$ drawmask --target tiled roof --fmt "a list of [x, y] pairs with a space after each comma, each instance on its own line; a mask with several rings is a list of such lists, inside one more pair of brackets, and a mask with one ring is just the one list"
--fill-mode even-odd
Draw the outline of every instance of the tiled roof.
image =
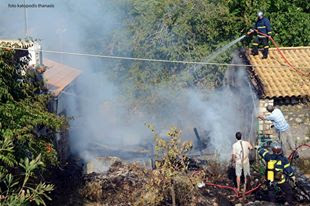
[[256, 56], [250, 55], [250, 51], [247, 51], [247, 57], [251, 65], [253, 65], [251, 69], [255, 76], [260, 81], [260, 85], [263, 93], [263, 98], [269, 98], [292, 97], [310, 97], [310, 76], [304, 74], [310, 74], [310, 47], [283, 47], [285, 48], [280, 48], [283, 53], [285, 57], [300, 73], [296, 72], [286, 64], [285, 60], [281, 57], [280, 53], [274, 48], [269, 49], [269, 57], [266, 59], [261, 59], [261, 54]]
[[48, 59], [44, 59], [43, 64], [48, 67], [46, 71], [43, 75], [45, 80], [47, 83], [47, 87], [49, 91], [51, 91], [54, 96], [58, 96], [70, 83], [80, 75], [81, 71], [77, 69], [71, 67]]

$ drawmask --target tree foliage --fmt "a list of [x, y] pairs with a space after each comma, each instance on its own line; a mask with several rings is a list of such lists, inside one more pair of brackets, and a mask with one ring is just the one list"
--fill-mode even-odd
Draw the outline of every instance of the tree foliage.
[[[131, 42], [133, 56], [159, 59], [163, 59], [197, 61], [203, 61], [212, 51], [235, 38], [229, 29], [232, 23], [232, 19], [228, 9], [220, 3], [208, 1], [200, 1], [196, 0], [188, 1], [181, 0], [175, 1], [147, 1], [133, 0], [128, 27], [132, 37]], [[199, 79], [200, 73], [207, 74], [208, 86], [213, 87], [218, 84], [223, 75], [223, 70], [218, 67], [198, 67], [193, 65], [158, 63], [137, 63], [132, 65], [129, 70], [129, 78], [135, 82], [145, 82], [151, 85], [157, 85], [163, 82], [170, 83], [178, 83], [172, 88], [188, 87], [193, 86]]]
[[239, 19], [234, 25], [236, 28], [236, 32], [251, 27], [255, 21], [256, 18], [255, 13], [260, 10], [264, 12], [266, 17], [269, 18], [271, 23], [273, 32], [272, 36], [279, 45], [287, 47], [294, 46], [308, 46], [310, 43], [310, 7], [308, 1], [299, 0], [295, 0], [291, 1], [287, 0], [269, 0], [265, 1], [253, 0], [228, 0], [228, 6], [230, 11], [235, 17]]
[[[1, 101], [0, 108], [0, 201], [1, 205], [24, 205], [34, 201], [37, 205], [44, 204], [44, 200], [48, 196], [45, 194], [53, 189], [52, 185], [44, 183], [42, 179], [42, 175], [46, 169], [56, 165], [58, 161], [57, 153], [53, 145], [53, 134], [58, 130], [63, 127], [65, 123], [65, 119], [47, 111], [47, 105], [50, 98], [49, 95], [39, 95], [35, 93], [38, 90], [36, 82], [32, 81], [31, 76], [27, 73], [23, 73], [23, 70], [28, 63], [27, 59], [23, 61], [17, 58], [13, 50], [0, 50], [0, 97]], [[49, 132], [41, 133], [42, 129]]]
[[[255, 24], [257, 11], [262, 10], [272, 23], [273, 37], [280, 46], [307, 46], [310, 42], [310, 18], [309, 5], [306, 1], [296, 0], [292, 1], [284, 0], [269, 0], [265, 1], [253, 0], [221, 0], [217, 1], [211, 0], [151, 0], [147, 1], [139, 0], [117, 0], [115, 4], [117, 8], [122, 8], [126, 14], [122, 13], [123, 19], [122, 26], [112, 35], [114, 39], [102, 45], [109, 45], [99, 49], [99, 45], [92, 47], [100, 52], [104, 50], [113, 55], [128, 55], [136, 57], [173, 60], [202, 61], [215, 50], [225, 45], [229, 42], [245, 34]], [[161, 85], [169, 86], [176, 90], [183, 87], [199, 86], [209, 88], [214, 88], [221, 85], [226, 67], [212, 66], [200, 66], [169, 63], [135, 62], [123, 61], [116, 65], [112, 74], [114, 78], [125, 86], [125, 93], [135, 98], [140, 96], [144, 98], [152, 94], [152, 89]], [[227, 52], [213, 61], [229, 63], [231, 52]], [[250, 38], [240, 44], [232, 48], [250, 47]]]

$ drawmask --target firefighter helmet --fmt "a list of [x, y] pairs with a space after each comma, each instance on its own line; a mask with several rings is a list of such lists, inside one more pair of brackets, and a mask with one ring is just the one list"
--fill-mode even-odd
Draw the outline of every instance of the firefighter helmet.
[[279, 142], [275, 142], [271, 144], [271, 147], [274, 154], [281, 154], [282, 152], [282, 148], [281, 144], [277, 143]]
[[262, 11], [258, 11], [257, 16], [259, 17], [263, 17], [263, 12]]

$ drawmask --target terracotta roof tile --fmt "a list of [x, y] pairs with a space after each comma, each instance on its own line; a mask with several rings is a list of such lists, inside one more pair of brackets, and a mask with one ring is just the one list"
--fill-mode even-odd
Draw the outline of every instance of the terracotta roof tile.
[[71, 67], [48, 59], [44, 59], [44, 63], [48, 68], [46, 72], [44, 74], [44, 78], [47, 83], [47, 88], [51, 91], [54, 96], [58, 96], [70, 83], [80, 75], [81, 71], [77, 69]]
[[284, 48], [280, 48], [287, 59], [292, 65], [302, 73], [302, 74], [295, 71], [287, 65], [285, 61], [281, 56], [278, 51], [274, 48], [269, 49], [269, 57], [266, 59], [261, 59], [262, 55], [252, 56], [248, 50], [247, 52], [247, 57], [251, 65], [253, 65], [252, 70], [257, 78], [259, 79], [262, 84], [264, 97], [270, 98], [279, 97], [310, 97], [310, 75], [301, 75], [304, 74], [310, 74], [310, 47], [286, 47]]

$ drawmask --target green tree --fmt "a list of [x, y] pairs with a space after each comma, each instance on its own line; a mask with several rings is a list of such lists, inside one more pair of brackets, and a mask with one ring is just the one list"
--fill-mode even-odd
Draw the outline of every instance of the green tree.
[[[145, 1], [141, 0], [117, 0], [106, 7], [102, 6], [103, 13], [108, 9], [120, 14], [120, 23], [110, 35], [101, 34], [96, 27], [87, 27], [89, 37], [85, 43], [95, 52], [102, 52], [106, 54], [156, 59], [199, 61], [204, 61], [212, 52], [244, 34], [252, 27], [256, 20], [256, 12], [261, 9], [271, 21], [273, 32], [273, 37], [280, 46], [308, 46], [310, 41], [310, 15], [308, 2], [300, 0], [269, 0], [265, 1], [257, 0], [152, 0]], [[128, 99], [140, 102], [155, 102], [154, 88], [169, 88], [176, 92], [185, 87], [215, 88], [222, 85], [224, 74], [227, 68], [218, 66], [202, 66], [181, 64], [128, 61], [118, 61], [116, 64], [110, 63], [105, 74], [109, 74], [111, 78], [121, 86]], [[228, 63], [231, 59], [231, 49], [212, 61], [214, 62]], [[233, 49], [244, 47], [249, 48], [250, 38], [242, 44], [237, 44]], [[98, 33], [94, 38], [93, 33]]]
[[[133, 37], [133, 56], [161, 59], [197, 61], [201, 61], [213, 51], [229, 41], [235, 38], [231, 31], [232, 19], [228, 9], [225, 5], [220, 2], [202, 1], [195, 0], [187, 1], [182, 0], [172, 1], [149, 1], [133, 0], [132, 17], [132, 21], [129, 22], [129, 27]], [[180, 75], [180, 72], [185, 70], [189, 73], [193, 65], [169, 64], [139, 64], [139, 73], [146, 73], [145, 76], [150, 77], [157, 82], [168, 79], [173, 75]], [[224, 70], [212, 70], [212, 67], [204, 67], [199, 71], [203, 70], [209, 73], [210, 79], [216, 80], [213, 76], [221, 75]], [[181, 85], [191, 86], [195, 76], [187, 76], [188, 82]]]
[[238, 21], [235, 22], [236, 29], [240, 31], [245, 29], [249, 29], [255, 23], [256, 19], [256, 15], [257, 11], [261, 10], [265, 12], [265, 16], [269, 18], [272, 26], [273, 32], [273, 36], [275, 40], [279, 45], [288, 47], [291, 46], [308, 46], [310, 43], [310, 7], [308, 1], [298, 0], [291, 1], [287, 0], [270, 0], [264, 1], [254, 0], [227, 0], [228, 6], [230, 11]]
[[[21, 72], [27, 62], [23, 62], [15, 58], [13, 50], [1, 50], [0, 52], [0, 97], [1, 101], [0, 108], [0, 200], [0, 205], [24, 205], [34, 201], [37, 205], [44, 204], [44, 198], [47, 198], [46, 193], [52, 191], [54, 186], [44, 183], [42, 178], [46, 169], [57, 165], [58, 161], [57, 153], [53, 145], [53, 134], [65, 125], [65, 119], [47, 111], [47, 104], [49, 100], [49, 95], [38, 95], [34, 93], [37, 89], [35, 84], [30, 80], [31, 76], [25, 75]], [[48, 132], [43, 135], [38, 131], [44, 127]]]

